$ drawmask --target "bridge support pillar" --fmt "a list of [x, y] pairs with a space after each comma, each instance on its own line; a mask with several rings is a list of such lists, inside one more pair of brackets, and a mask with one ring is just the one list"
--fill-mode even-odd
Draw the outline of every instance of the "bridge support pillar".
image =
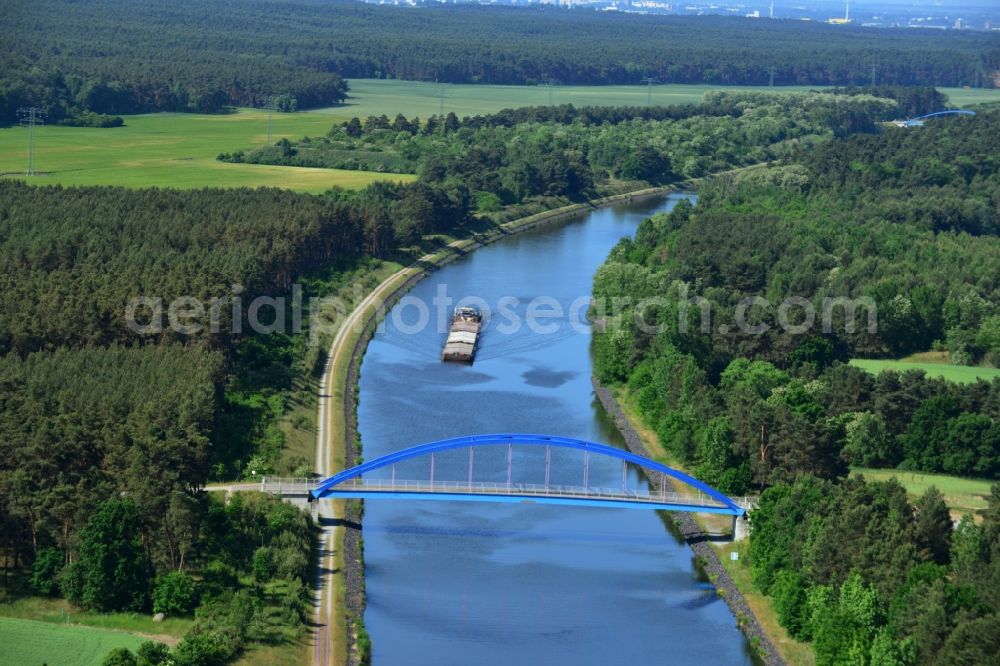
[[749, 536], [749, 519], [745, 514], [744, 516], [733, 516], [732, 539], [735, 542], [743, 541]]

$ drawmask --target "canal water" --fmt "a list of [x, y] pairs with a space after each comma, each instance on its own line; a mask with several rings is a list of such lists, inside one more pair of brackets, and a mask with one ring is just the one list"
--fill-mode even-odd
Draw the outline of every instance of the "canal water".
[[[667, 529], [659, 513], [639, 510], [466, 502], [366, 501], [363, 532], [367, 598], [366, 625], [372, 639], [375, 666], [623, 664], [751, 664], [748, 645], [727, 607], [695, 569], [692, 552]], [[465, 434], [504, 432], [545, 433], [619, 445], [621, 439], [591, 390], [590, 336], [581, 299], [589, 296], [594, 274], [621, 236], [633, 235], [641, 220], [693, 195], [675, 195], [594, 211], [578, 219], [532, 230], [481, 249], [429, 276], [395, 306], [369, 346], [361, 368], [358, 422], [366, 460], [412, 445]], [[491, 311], [473, 367], [439, 362], [451, 309], [465, 297], [477, 297]], [[514, 451], [509, 473], [515, 482], [542, 483], [545, 472], [544, 448]], [[586, 464], [580, 451], [552, 450], [551, 482], [581, 486]], [[507, 448], [476, 449], [473, 462], [474, 481], [506, 481]], [[435, 455], [433, 474], [437, 481], [469, 479], [469, 454], [466, 450]], [[586, 465], [589, 486], [622, 486], [622, 463], [591, 456]], [[397, 464], [396, 479], [429, 479], [430, 460]], [[629, 488], [645, 483], [632, 469], [626, 471]]]

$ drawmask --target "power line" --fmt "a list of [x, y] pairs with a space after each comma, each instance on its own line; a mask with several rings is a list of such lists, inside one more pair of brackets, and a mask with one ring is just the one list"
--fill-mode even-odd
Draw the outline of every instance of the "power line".
[[439, 116], [442, 117], [444, 116], [444, 112], [445, 92], [444, 83], [439, 83], [438, 77], [435, 77], [435, 84], [438, 84], [439, 110]]
[[652, 84], [658, 80], [654, 77], [646, 77], [641, 80], [647, 84], [647, 107], [652, 106]]
[[560, 84], [560, 81], [556, 79], [546, 79], [544, 83], [547, 89], [548, 93], [548, 105], [552, 107], [553, 101], [553, 86]]
[[267, 111], [267, 145], [271, 144], [272, 140], [272, 114], [274, 109], [276, 98], [274, 95], [270, 95], [265, 98], [265, 100]]
[[35, 176], [35, 126], [44, 122], [44, 114], [40, 108], [36, 107], [22, 107], [18, 112], [20, 124], [28, 128], [28, 151], [26, 176]]

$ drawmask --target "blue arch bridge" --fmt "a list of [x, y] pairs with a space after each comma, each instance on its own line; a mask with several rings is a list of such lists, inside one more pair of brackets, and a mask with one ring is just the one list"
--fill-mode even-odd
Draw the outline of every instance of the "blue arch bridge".
[[[729, 515], [733, 517], [734, 535], [744, 531], [749, 502], [736, 500], [695, 478], [656, 461], [612, 446], [571, 438], [534, 434], [490, 434], [460, 437], [431, 442], [396, 451], [347, 469], [324, 480], [264, 478], [255, 489], [291, 497], [304, 497], [311, 501], [326, 499], [364, 499], [461, 501], [524, 503], [659, 510]], [[629, 466], [642, 470], [651, 477], [661, 474], [689, 487], [691, 492], [679, 493], [667, 489], [668, 484], [629, 484]], [[609, 485], [607, 458], [621, 465], [621, 479]], [[603, 483], [595, 486], [590, 478], [592, 460], [603, 459], [600, 464]], [[405, 474], [397, 474], [397, 464], [411, 473], [415, 467], [421, 469], [421, 478], [404, 478]], [[515, 480], [514, 452], [518, 452], [517, 479], [528, 476], [538, 479], [534, 484]], [[558, 450], [581, 451], [581, 456], [552, 455]], [[531, 456], [521, 455], [523, 449], [544, 450]], [[447, 467], [450, 478], [441, 478], [441, 467]], [[439, 456], [447, 453], [448, 465], [441, 465]], [[476, 471], [494, 481], [477, 480]], [[537, 469], [523, 469], [526, 461], [532, 462]], [[424, 464], [400, 464], [422, 458]], [[454, 478], [458, 467], [462, 467], [461, 478]]]
[[900, 127], [920, 127], [924, 125], [927, 120], [940, 117], [953, 116], [974, 116], [977, 114], [973, 111], [964, 109], [951, 109], [940, 111], [904, 120], [897, 120], [892, 123]]

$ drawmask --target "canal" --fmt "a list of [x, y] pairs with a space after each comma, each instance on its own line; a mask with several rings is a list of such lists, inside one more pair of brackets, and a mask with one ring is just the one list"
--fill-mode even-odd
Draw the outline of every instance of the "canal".
[[[651, 511], [512, 504], [366, 501], [363, 531], [367, 597], [366, 626], [372, 638], [375, 666], [622, 664], [751, 664], [750, 649], [726, 605], [698, 575], [691, 550], [668, 531], [661, 516]], [[693, 195], [674, 195], [593, 211], [577, 219], [532, 230], [478, 250], [429, 276], [393, 308], [368, 348], [361, 368], [358, 418], [365, 460], [423, 442], [459, 435], [496, 432], [546, 433], [620, 445], [620, 438], [591, 390], [590, 331], [585, 325], [581, 298], [589, 297], [593, 276], [619, 238], [633, 234], [641, 220]], [[450, 310], [466, 297], [475, 297], [492, 311], [473, 367], [439, 362]], [[552, 483], [580, 484], [584, 466], [579, 451], [552, 451]], [[476, 450], [475, 481], [502, 481], [507, 475], [506, 450]], [[538, 482], [544, 473], [544, 450], [517, 452], [510, 468], [515, 481]], [[434, 479], [459, 481], [468, 477], [468, 451], [436, 456]], [[621, 463], [591, 460], [588, 472], [591, 485], [621, 485]], [[396, 478], [428, 479], [428, 460], [397, 465]], [[630, 469], [629, 486], [645, 483]]]

